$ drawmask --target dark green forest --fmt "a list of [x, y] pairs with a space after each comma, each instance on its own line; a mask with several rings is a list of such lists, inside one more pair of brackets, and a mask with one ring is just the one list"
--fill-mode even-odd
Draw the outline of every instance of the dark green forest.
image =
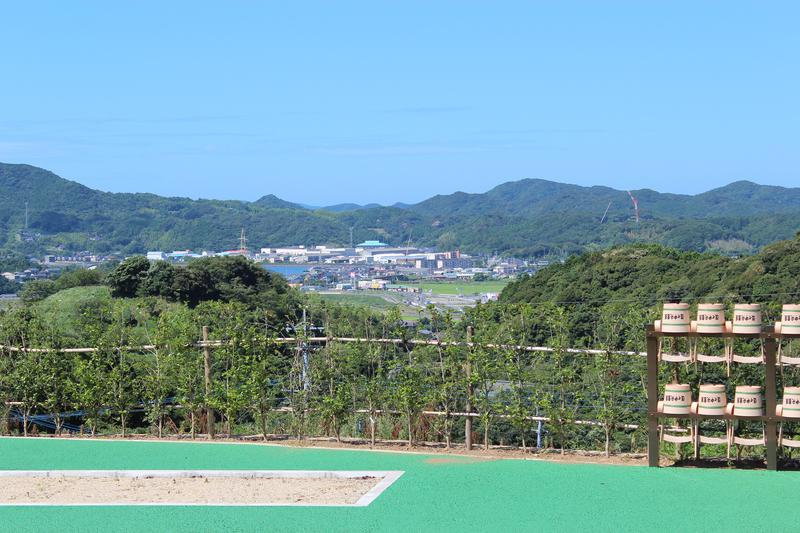
[[[632, 191], [639, 200], [641, 221], [636, 223], [628, 193], [605, 187], [583, 187], [533, 179], [505, 183], [481, 194], [456, 193], [436, 196], [417, 204], [388, 207], [350, 204], [311, 209], [267, 195], [254, 202], [161, 197], [153, 194], [109, 193], [94, 190], [34, 166], [0, 164], [0, 249], [34, 254], [54, 250], [112, 252], [128, 255], [148, 250], [201, 249], [221, 250], [235, 248], [243, 227], [254, 246], [302, 244], [349, 245], [351, 227], [355, 241], [376, 238], [395, 245], [408, 243], [479, 253], [506, 253], [525, 257], [579, 252], [638, 242], [655, 243], [691, 251], [715, 250], [728, 254], [749, 253], [777, 240], [791, 238], [800, 227], [800, 189], [764, 186], [742, 181], [695, 196], [668, 194], [647, 190]], [[24, 232], [25, 203], [29, 210], [29, 232]]]

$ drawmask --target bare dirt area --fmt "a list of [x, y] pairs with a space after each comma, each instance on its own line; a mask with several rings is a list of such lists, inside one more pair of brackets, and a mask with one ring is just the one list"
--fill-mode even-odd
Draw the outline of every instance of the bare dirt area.
[[302, 440], [286, 439], [280, 441], [282, 445], [313, 448], [354, 449], [406, 453], [448, 455], [446, 459], [436, 458], [428, 461], [433, 464], [442, 463], [484, 461], [511, 459], [541, 460], [564, 463], [580, 463], [646, 466], [647, 459], [645, 454], [612, 454], [607, 457], [604, 452], [579, 450], [566, 450], [563, 454], [559, 451], [550, 449], [526, 450], [514, 447], [492, 446], [486, 451], [481, 445], [475, 445], [471, 451], [460, 444], [448, 448], [442, 443], [417, 443], [413, 446], [408, 446], [407, 443], [396, 441], [377, 441], [374, 447], [370, 448], [368, 441], [356, 439], [343, 439], [339, 442], [332, 438], [316, 437]]
[[31, 477], [25, 476], [4, 478], [0, 484], [0, 503], [12, 505], [103, 505], [114, 504], [129, 505], [133, 504], [210, 505], [353, 505], [379, 482], [379, 478], [369, 477], [345, 478], [327, 477], [323, 478], [215, 477], [198, 476], [186, 477], [164, 477], [160, 476], [122, 477], [63, 476], [55, 475], [51, 477]]
[[[309, 448], [351, 449], [370, 451], [445, 455], [459, 458], [458, 461], [482, 461], [508, 459], [542, 460], [563, 463], [628, 465], [641, 466], [648, 464], [646, 454], [612, 454], [607, 457], [603, 451], [567, 450], [562, 454], [559, 450], [545, 449], [530, 449], [526, 451], [516, 447], [506, 446], [492, 446], [485, 451], [481, 445], [477, 444], [469, 451], [460, 443], [447, 448], [443, 443], [431, 442], [417, 442], [414, 446], [410, 446], [404, 441], [394, 441], [380, 440], [371, 448], [368, 440], [343, 438], [338, 442], [333, 437], [310, 437], [303, 439], [296, 439], [283, 435], [269, 435], [266, 440], [261, 436], [245, 436], [232, 438], [218, 435], [214, 440], [207, 440], [204, 435], [193, 440], [186, 437], [169, 437], [158, 439], [150, 436], [137, 435], [124, 437], [126, 440], [167, 441], [213, 443], [244, 443], [274, 445]], [[121, 437], [111, 435], [93, 438], [95, 439], [121, 439]]]

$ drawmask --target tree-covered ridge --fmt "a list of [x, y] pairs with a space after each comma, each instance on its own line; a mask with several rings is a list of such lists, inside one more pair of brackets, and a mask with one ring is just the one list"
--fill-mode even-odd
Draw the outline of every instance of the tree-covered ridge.
[[780, 304], [800, 301], [800, 235], [794, 239], [775, 243], [752, 256], [732, 258], [710, 253], [685, 252], [656, 245], [631, 245], [572, 257], [562, 264], [554, 264], [530, 276], [526, 276], [508, 285], [501, 294], [500, 303], [560, 304], [570, 310], [572, 330], [578, 338], [588, 338], [588, 333], [602, 308], [612, 302], [654, 311], [662, 301], [681, 300], [693, 303], [700, 301], [743, 302], [765, 303], [770, 321], [776, 319]]
[[[152, 194], [109, 193], [93, 190], [34, 166], [0, 164], [0, 247], [40, 252], [55, 249], [134, 253], [157, 249], [168, 250], [188, 248], [220, 250], [236, 248], [241, 228], [245, 228], [251, 243], [264, 245], [317, 244], [345, 245], [350, 243], [350, 228], [356, 241], [378, 239], [395, 245], [411, 241], [416, 245], [458, 248], [470, 252], [503, 252], [527, 257], [557, 250], [570, 253], [636, 242], [652, 242], [687, 250], [715, 250], [743, 253], [780, 239], [791, 238], [800, 226], [800, 190], [738, 182], [695, 196], [658, 193], [650, 190], [632, 191], [641, 205], [641, 222], [635, 222], [628, 193], [605, 187], [583, 187], [533, 179], [506, 183], [480, 194], [457, 193], [436, 196], [417, 204], [388, 207], [370, 205], [314, 210], [267, 195], [254, 202], [159, 197]], [[22, 237], [25, 202], [29, 207], [29, 233], [40, 234], [34, 239]]]

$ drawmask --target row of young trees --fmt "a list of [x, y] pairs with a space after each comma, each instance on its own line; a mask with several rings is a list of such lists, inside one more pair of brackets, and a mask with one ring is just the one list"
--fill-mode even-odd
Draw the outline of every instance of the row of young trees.
[[[89, 433], [147, 431], [157, 434], [210, 432], [207, 410], [212, 409], [228, 435], [259, 432], [266, 438], [270, 434], [349, 436], [375, 439], [437, 440], [449, 444], [464, 437], [465, 411], [472, 410], [484, 444], [516, 444], [528, 449], [535, 432], [548, 445], [561, 448], [603, 448], [607, 451], [631, 449], [630, 436], [619, 429], [621, 424], [640, 424], [645, 413], [644, 362], [642, 357], [618, 354], [618, 350], [642, 350], [644, 312], [613, 303], [605, 307], [593, 327], [595, 347], [605, 350], [601, 355], [572, 354], [567, 309], [553, 305], [478, 306], [460, 321], [431, 309], [427, 326], [441, 345], [329, 341], [316, 346], [303, 340], [310, 336], [408, 339], [413, 332], [404, 328], [397, 311], [378, 316], [367, 310], [320, 303], [308, 311], [307, 322], [278, 320], [272, 315], [234, 302], [209, 301], [193, 307], [170, 305], [143, 317], [137, 307], [115, 305], [113, 300], [82, 314], [77, 328], [81, 345], [97, 348], [89, 352], [64, 352], [64, 337], [58, 326], [28, 306], [0, 319], [0, 344], [24, 350], [0, 349], [0, 396], [7, 407], [6, 419], [19, 415], [18, 431], [27, 435], [32, 415], [48, 414], [58, 434], [69, 421]], [[197, 345], [202, 326], [208, 326], [211, 339], [222, 341], [211, 353], [210, 381], [206, 382], [203, 349]], [[531, 352], [516, 347], [537, 343], [549, 345], [551, 352]], [[130, 350], [117, 348], [144, 341], [153, 348]], [[599, 422], [596, 426], [574, 425], [581, 418]], [[541, 432], [536, 416], [549, 418]], [[458, 344], [468, 340], [468, 326], [474, 346]], [[296, 343], [281, 342], [285, 336], [297, 337]]]

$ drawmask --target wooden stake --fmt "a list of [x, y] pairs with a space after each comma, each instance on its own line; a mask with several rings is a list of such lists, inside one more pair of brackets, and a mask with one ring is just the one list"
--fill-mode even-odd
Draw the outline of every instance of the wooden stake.
[[212, 370], [211, 351], [208, 345], [209, 338], [208, 331], [208, 326], [203, 326], [202, 331], [204, 362], [205, 394], [206, 412], [206, 422], [208, 439], [213, 439], [215, 434], [215, 421], [213, 409], [208, 404], [211, 393], [212, 377]]
[[650, 325], [646, 333], [648, 370], [647, 371], [648, 431], [648, 463], [650, 467], [659, 467], [659, 451], [658, 416], [657, 408], [658, 400], [658, 338]]
[[[467, 381], [466, 408], [467, 413], [472, 413], [472, 405], [473, 389], [471, 381], [471, 346], [466, 349], [468, 349], [467, 360], [465, 366], [465, 373]], [[472, 416], [467, 415], [465, 423], [465, 446], [467, 450], [472, 450], [473, 444], [473, 421]], [[473, 333], [473, 326], [467, 326], [467, 342], [469, 345], [472, 341]]]
[[777, 441], [777, 425], [778, 421], [776, 415], [777, 396], [776, 385], [776, 361], [777, 341], [771, 334], [764, 342], [765, 356], [766, 406], [765, 441], [767, 452], [766, 462], [768, 470], [777, 470], [777, 449], [779, 445]]

